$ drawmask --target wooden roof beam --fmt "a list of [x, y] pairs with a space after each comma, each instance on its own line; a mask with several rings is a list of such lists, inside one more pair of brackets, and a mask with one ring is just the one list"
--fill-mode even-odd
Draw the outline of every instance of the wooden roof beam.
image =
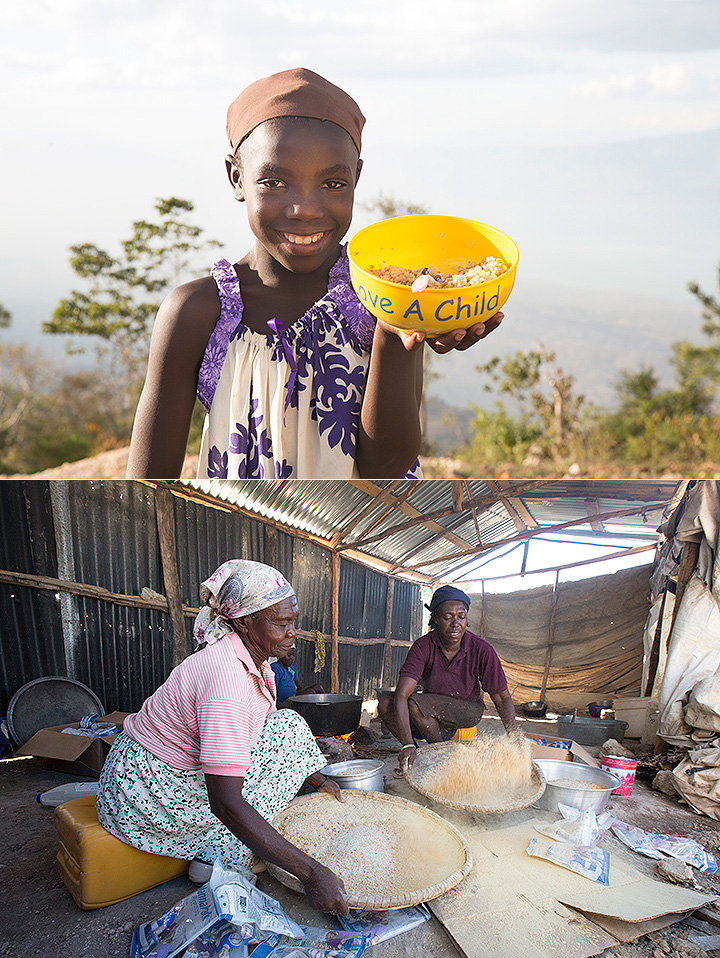
[[[415, 525], [424, 525], [431, 531], [439, 531], [443, 535], [447, 534], [447, 530], [437, 524], [435, 520], [455, 514], [453, 508], [449, 506], [424, 515], [415, 510], [417, 517], [386, 529], [375, 537], [365, 538], [362, 541], [365, 546], [411, 528]], [[476, 508], [488, 507], [498, 502], [501, 496], [496, 495], [478, 497], [464, 501], [460, 512], [469, 511]], [[520, 490], [527, 492], [548, 484], [549, 480], [539, 480], [520, 484], [516, 494], [520, 494]], [[349, 544], [338, 548], [343, 549], [353, 547]]]
[[[551, 533], [560, 531], [564, 529], [586, 524], [590, 521], [590, 517], [585, 516], [551, 526], [545, 526], [494, 542], [485, 544], [470, 552], [466, 553], [465, 557], [473, 555], [479, 555], [494, 548], [525, 540], [541, 534], [545, 535]], [[602, 521], [645, 512], [651, 509], [658, 508], [658, 504], [652, 503], [631, 509], [619, 510], [599, 515], [597, 519]], [[441, 556], [413, 566], [408, 566], [404, 568], [414, 570], [424, 568], [442, 562], [450, 562], [464, 558], [463, 553], [454, 553]]]
[[[416, 525], [422, 525], [428, 530], [460, 548], [475, 548], [472, 544], [435, 521], [429, 519], [419, 510], [404, 500], [395, 507], [410, 517], [410, 521], [401, 524], [402, 528], [411, 528]], [[369, 539], [366, 532], [344, 545], [337, 544], [337, 548], [341, 551], [351, 548], [361, 548], [368, 543], [384, 540], [391, 534], [387, 530]], [[449, 512], [453, 512], [452, 507]], [[377, 526], [377, 521], [373, 526]]]
[[496, 481], [487, 481], [488, 488], [496, 488], [500, 496], [500, 500], [505, 507], [517, 530], [521, 531], [525, 529], [537, 527], [538, 523], [531, 514], [520, 498], [515, 495], [511, 496], [507, 496], [503, 493], [506, 488], [511, 489], [512, 487], [508, 485], [508, 480], [500, 480]]

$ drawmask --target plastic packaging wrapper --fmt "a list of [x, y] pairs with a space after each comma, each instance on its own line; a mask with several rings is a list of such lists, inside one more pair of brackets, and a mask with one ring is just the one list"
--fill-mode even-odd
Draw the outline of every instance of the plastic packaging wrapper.
[[269, 934], [286, 935], [301, 939], [305, 936], [302, 927], [288, 918], [279, 903], [254, 887], [252, 883], [238, 872], [229, 870], [216, 863], [209, 882], [179, 902], [157, 920], [140, 925], [134, 932], [131, 944], [131, 958], [170, 958], [183, 954], [201, 955], [205, 958], [243, 958], [247, 951], [247, 942], [260, 940]]
[[351, 910], [347, 916], [337, 915], [338, 920], [345, 930], [364, 937], [368, 946], [384, 941], [425, 922], [430, 918], [429, 910], [423, 905], [386, 911]]
[[665, 856], [654, 847], [651, 840], [650, 834], [637, 827], [629, 825], [616, 819], [612, 825], [612, 831], [623, 843], [635, 851], [647, 857], [657, 860], [663, 860]]
[[677, 859], [695, 867], [704, 872], [711, 873], [717, 872], [717, 863], [715, 858], [698, 843], [692, 839], [675, 836], [659, 835], [653, 835], [651, 840], [655, 848]]
[[614, 820], [612, 813], [604, 812], [598, 817], [593, 807], [582, 810], [558, 803], [558, 809], [564, 818], [549, 825], [534, 825], [536, 830], [547, 837], [576, 846], [591, 847], [597, 845]]
[[660, 861], [664, 854], [711, 874], [717, 872], [717, 862], [713, 855], [709, 853], [695, 840], [678, 836], [669, 836], [645, 831], [622, 822], [616, 819], [612, 826], [613, 832], [627, 845], [642, 854]]
[[301, 939], [296, 939], [283, 935], [272, 935], [254, 949], [251, 958], [341, 958], [359, 958], [367, 945], [367, 939], [361, 935], [356, 935], [349, 931], [318, 928], [310, 926], [300, 926], [305, 936]]
[[100, 738], [117, 734], [122, 730], [116, 724], [99, 722], [99, 713], [84, 715], [80, 722], [80, 728], [76, 729], [68, 728], [62, 729], [63, 734], [70, 734], [87, 737]]
[[237, 871], [224, 868], [220, 863], [216, 861], [209, 884], [213, 887], [216, 899], [222, 914], [236, 926], [252, 926], [260, 938], [268, 934], [273, 934], [302, 937], [301, 926], [289, 919], [278, 902], [255, 887], [250, 880]]
[[190, 943], [181, 958], [248, 958], [249, 953], [248, 940], [244, 938], [242, 932], [228, 922], [221, 920], [194, 941]]
[[609, 871], [610, 857], [608, 852], [601, 848], [571, 845], [565, 842], [551, 842], [533, 837], [526, 851], [530, 856], [540, 858], [571, 870], [584, 877], [603, 885], [609, 885]]
[[544, 738], [538, 738], [532, 740], [535, 744], [550, 747], [554, 747], [566, 750], [570, 749], [572, 745], [572, 742], [568, 740], [557, 740], [549, 741]]

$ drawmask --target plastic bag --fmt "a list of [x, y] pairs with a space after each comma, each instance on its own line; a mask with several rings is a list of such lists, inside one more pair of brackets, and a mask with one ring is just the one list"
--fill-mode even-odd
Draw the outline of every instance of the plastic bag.
[[189, 944], [182, 958], [248, 958], [249, 953], [248, 940], [244, 938], [242, 932], [228, 922], [220, 921], [209, 930], [200, 935], [197, 939]]
[[637, 827], [628, 824], [616, 819], [612, 825], [612, 831], [623, 843], [635, 851], [647, 857], [657, 860], [663, 860], [664, 856], [656, 849], [652, 843], [650, 834]]
[[259, 938], [271, 933], [298, 938], [302, 938], [302, 927], [288, 918], [282, 907], [278, 902], [255, 887], [250, 880], [237, 871], [224, 868], [220, 863], [216, 862], [210, 879], [220, 911], [236, 926], [249, 926], [257, 931]]
[[610, 856], [606, 850], [595, 847], [574, 846], [564, 842], [551, 842], [533, 837], [526, 851], [530, 856], [541, 858], [571, 870], [584, 877], [603, 885], [609, 885], [609, 870]]
[[424, 905], [407, 907], [390, 911], [383, 911], [351, 910], [347, 916], [337, 915], [338, 920], [344, 929], [367, 939], [368, 946], [384, 941], [429, 920], [430, 914], [428, 910]]
[[712, 874], [717, 872], [717, 862], [713, 855], [707, 852], [699, 843], [692, 839], [677, 836], [657, 835], [652, 835], [651, 840], [654, 847], [659, 850], [704, 872]]
[[542, 834], [555, 840], [577, 846], [591, 847], [597, 845], [614, 820], [614, 816], [608, 812], [604, 812], [598, 817], [593, 807], [582, 810], [558, 803], [558, 809], [564, 818], [550, 825], [536, 824], [535, 829]]
[[[302, 939], [304, 935], [303, 927], [288, 919], [279, 903], [254, 887], [251, 881], [238, 872], [224, 868], [220, 863], [216, 862], [209, 882], [179, 902], [157, 920], [140, 925], [134, 932], [131, 944], [131, 958], [172, 958], [187, 949], [190, 955], [201, 955], [205, 958], [244, 958], [242, 941], [257, 941], [268, 934], [287, 935]], [[233, 941], [228, 926], [232, 928], [235, 934]]]
[[629, 847], [648, 857], [662, 861], [664, 854], [711, 874], [717, 872], [717, 862], [713, 855], [707, 852], [697, 841], [686, 837], [664, 835], [645, 831], [616, 819], [612, 826], [613, 832]]
[[259, 944], [252, 953], [252, 958], [341, 958], [359, 958], [367, 944], [367, 938], [347, 931], [318, 928], [310, 926], [301, 926], [304, 937], [299, 940], [284, 936], [274, 935]]

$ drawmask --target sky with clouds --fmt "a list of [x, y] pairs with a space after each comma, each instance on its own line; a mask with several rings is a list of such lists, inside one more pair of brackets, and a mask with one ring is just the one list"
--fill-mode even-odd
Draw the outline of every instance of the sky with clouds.
[[[383, 194], [427, 206], [431, 212], [460, 215], [490, 223], [513, 237], [522, 251], [516, 289], [532, 299], [535, 282], [565, 288], [590, 302], [595, 291], [644, 296], [686, 305], [688, 280], [714, 291], [720, 253], [720, 4], [715, 0], [468, 0], [367, 0], [362, 4], [302, 0], [264, 4], [242, 0], [12, 0], [0, 8], [0, 84], [3, 90], [2, 209], [0, 300], [13, 314], [12, 336], [23, 339], [75, 284], [67, 260], [71, 243], [94, 242], [114, 254], [134, 219], [151, 217], [155, 198], [175, 195], [195, 202], [195, 220], [224, 245], [229, 259], [242, 257], [250, 242], [242, 207], [233, 201], [224, 171], [226, 108], [241, 89], [258, 77], [301, 64], [325, 75], [355, 96], [367, 118], [359, 204]], [[371, 221], [359, 206], [351, 232]]]

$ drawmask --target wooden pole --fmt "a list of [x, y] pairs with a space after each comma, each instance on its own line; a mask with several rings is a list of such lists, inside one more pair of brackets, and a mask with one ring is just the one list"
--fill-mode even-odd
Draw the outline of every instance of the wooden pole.
[[556, 574], [551, 603], [551, 612], [549, 630], [549, 638], [545, 664], [540, 693], [540, 701], [544, 703], [549, 673], [555, 636], [555, 620], [559, 580], [559, 572], [556, 572]]
[[485, 583], [484, 580], [481, 584], [481, 636], [484, 640], [486, 638], [485, 615], [486, 615], [485, 598]]
[[648, 667], [648, 675], [646, 685], [644, 691], [644, 696], [650, 696], [655, 682], [659, 660], [659, 655], [665, 605], [668, 591], [664, 591], [662, 596], [658, 618], [655, 631], [654, 631], [652, 647], [650, 651]]
[[394, 578], [389, 576], [388, 581], [385, 630], [386, 637], [384, 666], [383, 675], [383, 685], [389, 687], [391, 683], [392, 679], [391, 673], [392, 669], [392, 639], [391, 635], [394, 588]]
[[331, 692], [336, 694], [339, 690], [339, 649], [338, 645], [339, 625], [339, 555], [333, 551], [331, 559]]
[[696, 568], [700, 549], [700, 542], [686, 541], [683, 545], [683, 550], [679, 566], [677, 580], [675, 604], [673, 610], [671, 626], [669, 634], [671, 634], [685, 589], [690, 579]]
[[172, 660], [174, 667], [180, 664], [188, 654], [184, 616], [177, 562], [174, 516], [173, 495], [167, 488], [157, 488], [155, 494], [155, 507], [165, 594], [170, 615], [173, 653]]

